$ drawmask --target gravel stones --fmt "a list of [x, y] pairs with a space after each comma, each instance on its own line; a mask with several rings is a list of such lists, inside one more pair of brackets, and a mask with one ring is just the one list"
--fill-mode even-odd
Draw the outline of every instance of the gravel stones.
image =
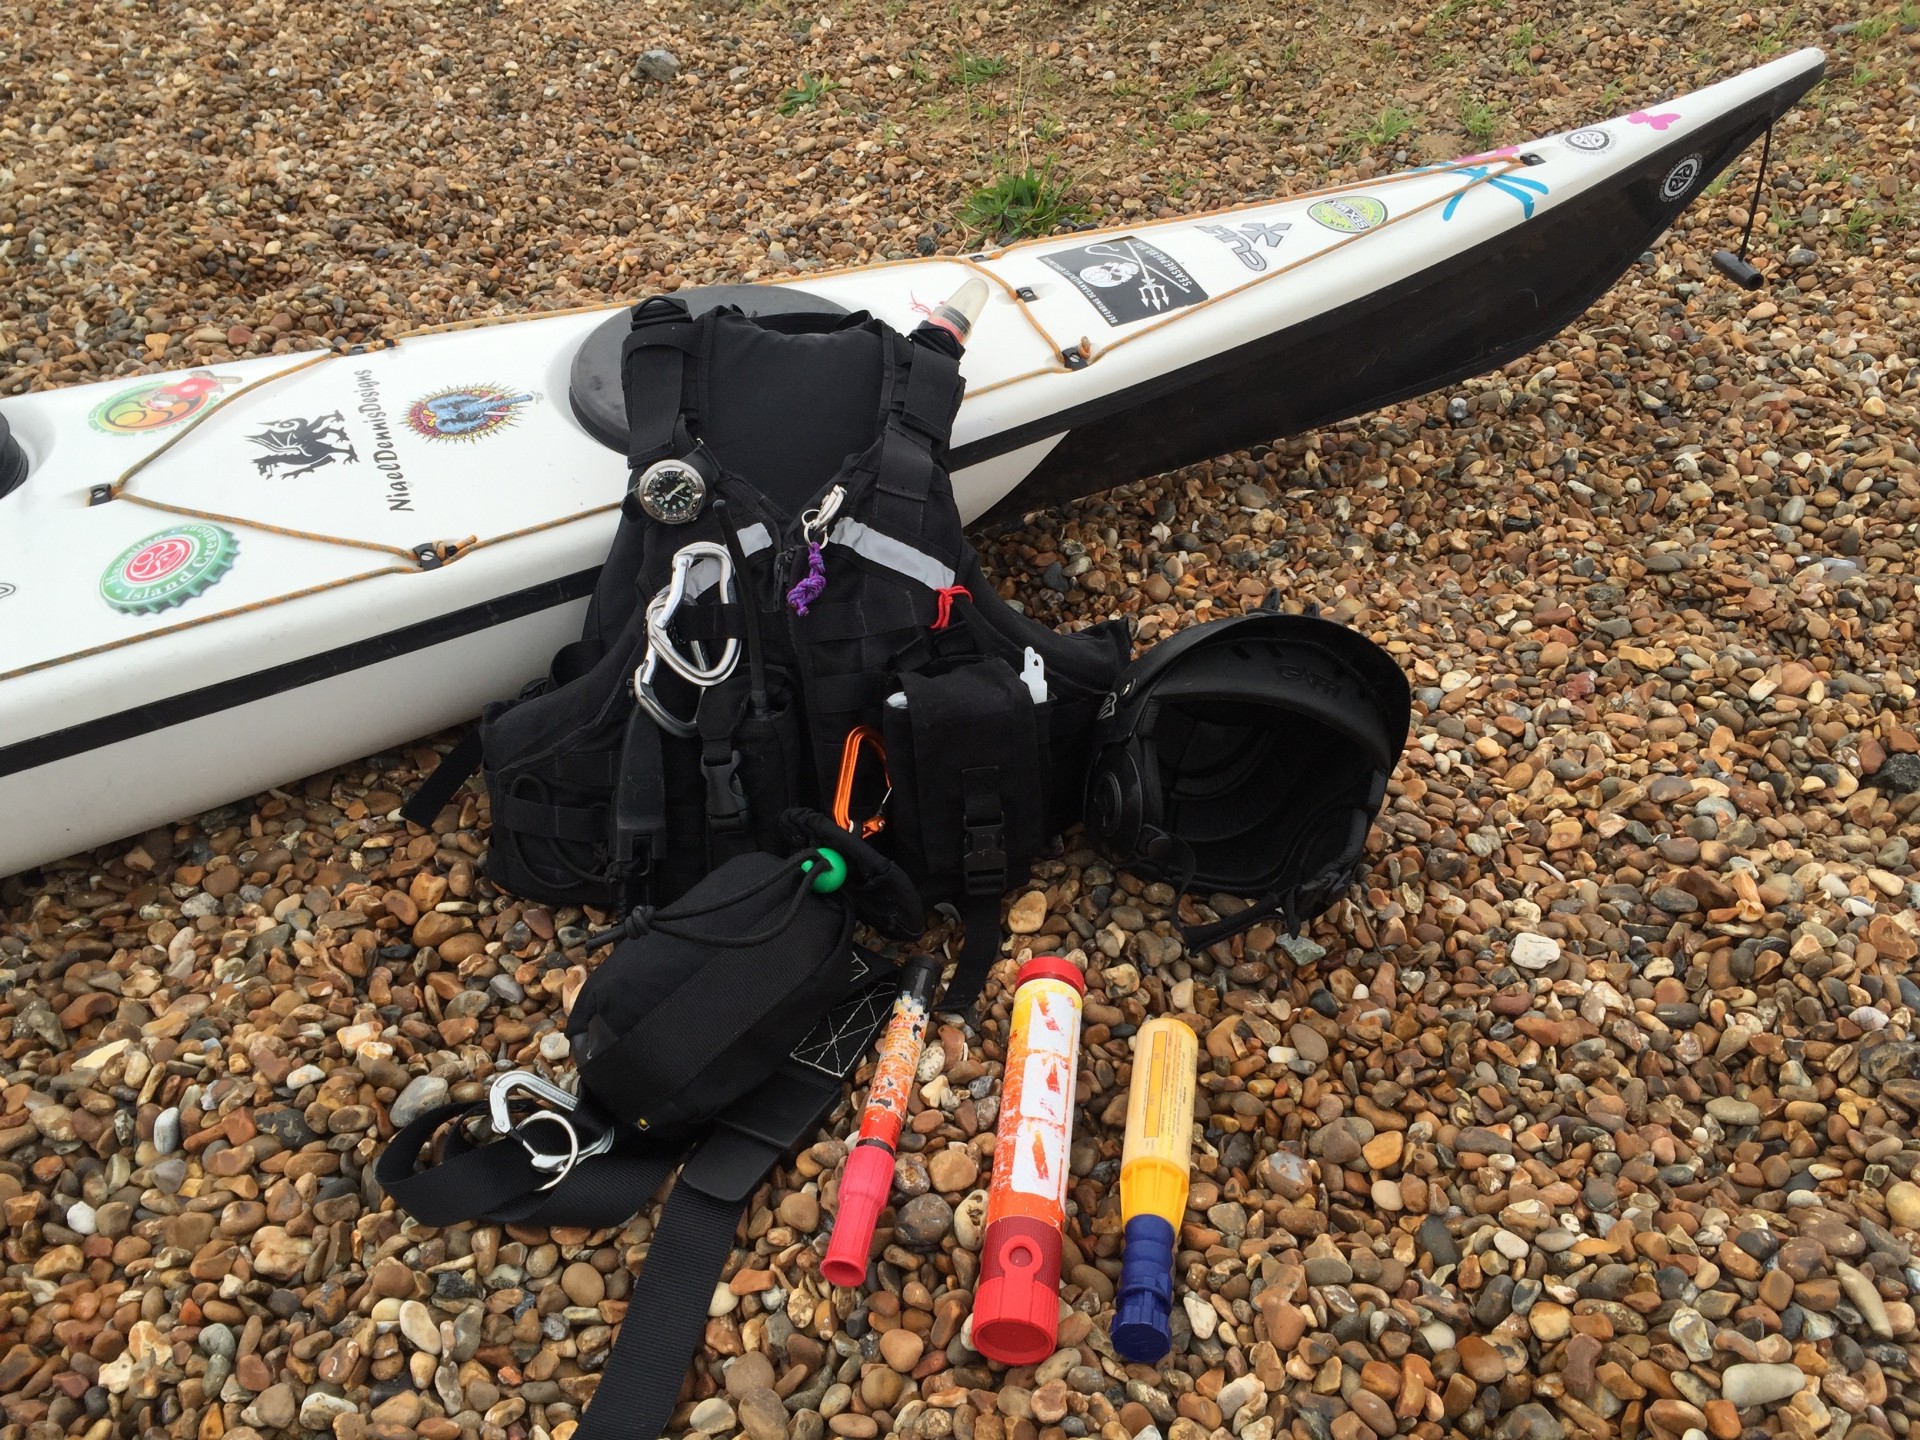
[[939, 1195], [930, 1193], [914, 1197], [899, 1208], [896, 1224], [896, 1239], [902, 1244], [918, 1248], [935, 1247], [951, 1232], [954, 1221], [954, 1209]]
[[1729, 1366], [1721, 1378], [1722, 1397], [1738, 1409], [1774, 1403], [1795, 1396], [1807, 1387], [1810, 1377], [1794, 1365], [1783, 1363], [1744, 1363]]
[[1920, 1186], [1908, 1181], [1900, 1181], [1892, 1185], [1886, 1193], [1886, 1204], [1889, 1217], [1894, 1225], [1908, 1230], [1920, 1230]]
[[[669, 1435], [936, 1440], [1441, 1440], [1901, 1439], [1914, 1428], [1920, 1095], [1913, 559], [1919, 506], [1907, 197], [1914, 39], [1898, 24], [1832, 38], [1834, 79], [1779, 127], [1767, 198], [1774, 287], [1760, 300], [1717, 282], [1700, 262], [1741, 220], [1756, 157], [1679, 219], [1637, 272], [1535, 353], [1453, 390], [980, 532], [993, 581], [1048, 624], [1125, 618], [1144, 643], [1281, 592], [1385, 643], [1416, 686], [1416, 720], [1355, 888], [1300, 935], [1268, 927], [1194, 954], [1174, 931], [1225, 904], [1118, 873], [1071, 833], [1012, 901], [1003, 962], [975, 1021], [931, 1034], [866, 1290], [833, 1290], [817, 1274], [855, 1105], [756, 1190]], [[510, 6], [458, 34], [438, 11], [294, 4], [279, 10], [25, 6], [0, 134], [0, 391], [297, 352], [437, 323], [973, 246], [952, 216], [999, 162], [984, 140], [1018, 117], [1107, 222], [1126, 225], [1542, 135], [1748, 61], [1757, 42], [1820, 39], [1810, 19], [1694, 12], [1598, 6], [1273, 17], [1255, 8], [845, 12], [660, 7], [638, 41], [617, 14]], [[485, 881], [486, 800], [472, 789], [429, 831], [393, 817], [436, 755], [410, 745], [0, 884], [0, 1331], [0, 1425], [29, 1439], [99, 1431], [259, 1440], [296, 1429], [340, 1440], [566, 1440], [654, 1244], [652, 1209], [614, 1230], [402, 1225], [370, 1174], [392, 1129], [518, 1065], [566, 1074], [565, 1014], [586, 972], [551, 948], [609, 918], [522, 902]], [[1088, 974], [1057, 1355], [1005, 1372], [967, 1348], [1013, 964], [1047, 950]], [[1179, 1229], [1174, 1351], [1143, 1374], [1104, 1345], [1119, 1262], [1118, 1157], [1136, 1028], [1164, 1012], [1202, 1036], [1192, 1201]], [[1392, 152], [1364, 137], [1389, 101], [1413, 119]], [[1469, 99], [1495, 112], [1493, 141], [1460, 132]]]
[[449, 1092], [449, 1082], [440, 1076], [422, 1075], [410, 1080], [406, 1087], [395, 1100], [389, 1111], [391, 1122], [398, 1127], [409, 1124], [427, 1111], [446, 1102]]

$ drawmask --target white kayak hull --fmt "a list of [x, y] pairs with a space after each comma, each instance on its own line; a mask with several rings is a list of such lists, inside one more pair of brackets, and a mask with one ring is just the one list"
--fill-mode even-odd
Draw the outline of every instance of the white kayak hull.
[[[413, 337], [374, 352], [241, 360], [0, 400], [27, 478], [0, 502], [0, 875], [126, 835], [457, 723], [542, 672], [553, 649], [574, 637], [628, 477], [605, 411], [608, 376], [587, 363], [613, 308]], [[972, 257], [903, 262], [754, 288], [763, 306], [868, 310], [904, 330], [969, 276], [987, 278], [992, 292], [962, 365], [969, 387], [952, 443], [955, 489], [966, 517], [1035, 507], [1339, 419], [1504, 363], [1549, 338], [1584, 310], [1703, 187], [1819, 77], [1820, 53], [1806, 50], [1694, 94], [1525, 146], [1332, 191], [1181, 220], [1051, 238]]]

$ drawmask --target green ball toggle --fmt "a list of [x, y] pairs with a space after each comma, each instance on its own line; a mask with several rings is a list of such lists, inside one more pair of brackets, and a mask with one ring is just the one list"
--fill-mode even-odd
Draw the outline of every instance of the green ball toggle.
[[[822, 872], [812, 877], [811, 887], [814, 892], [824, 894], [835, 892], [845, 884], [849, 873], [846, 861], [838, 851], [828, 847], [820, 847], [818, 853], [826, 865]], [[802, 861], [803, 874], [812, 871], [814, 863], [812, 859]]]

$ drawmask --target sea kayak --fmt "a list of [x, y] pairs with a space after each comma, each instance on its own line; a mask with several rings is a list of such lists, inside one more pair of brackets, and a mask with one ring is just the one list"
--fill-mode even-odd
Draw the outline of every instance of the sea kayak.
[[[625, 309], [615, 306], [414, 336], [387, 346], [235, 361], [0, 400], [0, 875], [347, 761], [467, 718], [538, 673], [577, 627], [627, 483], [617, 360]], [[985, 280], [991, 296], [968, 344], [951, 465], [964, 516], [1032, 509], [1338, 420], [1481, 373], [1521, 356], [1577, 319], [1718, 174], [1819, 79], [1824, 57], [1807, 49], [1700, 91], [1532, 142], [1335, 189], [1175, 220], [1075, 233], [990, 251], [686, 292], [693, 306], [868, 311], [905, 330], [970, 277]]]

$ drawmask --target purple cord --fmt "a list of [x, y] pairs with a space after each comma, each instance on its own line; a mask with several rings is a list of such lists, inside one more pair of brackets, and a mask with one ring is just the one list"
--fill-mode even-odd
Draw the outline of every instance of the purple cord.
[[796, 614], [805, 617], [810, 606], [823, 593], [826, 583], [826, 577], [821, 546], [816, 542], [808, 541], [808, 571], [788, 592], [787, 601]]

